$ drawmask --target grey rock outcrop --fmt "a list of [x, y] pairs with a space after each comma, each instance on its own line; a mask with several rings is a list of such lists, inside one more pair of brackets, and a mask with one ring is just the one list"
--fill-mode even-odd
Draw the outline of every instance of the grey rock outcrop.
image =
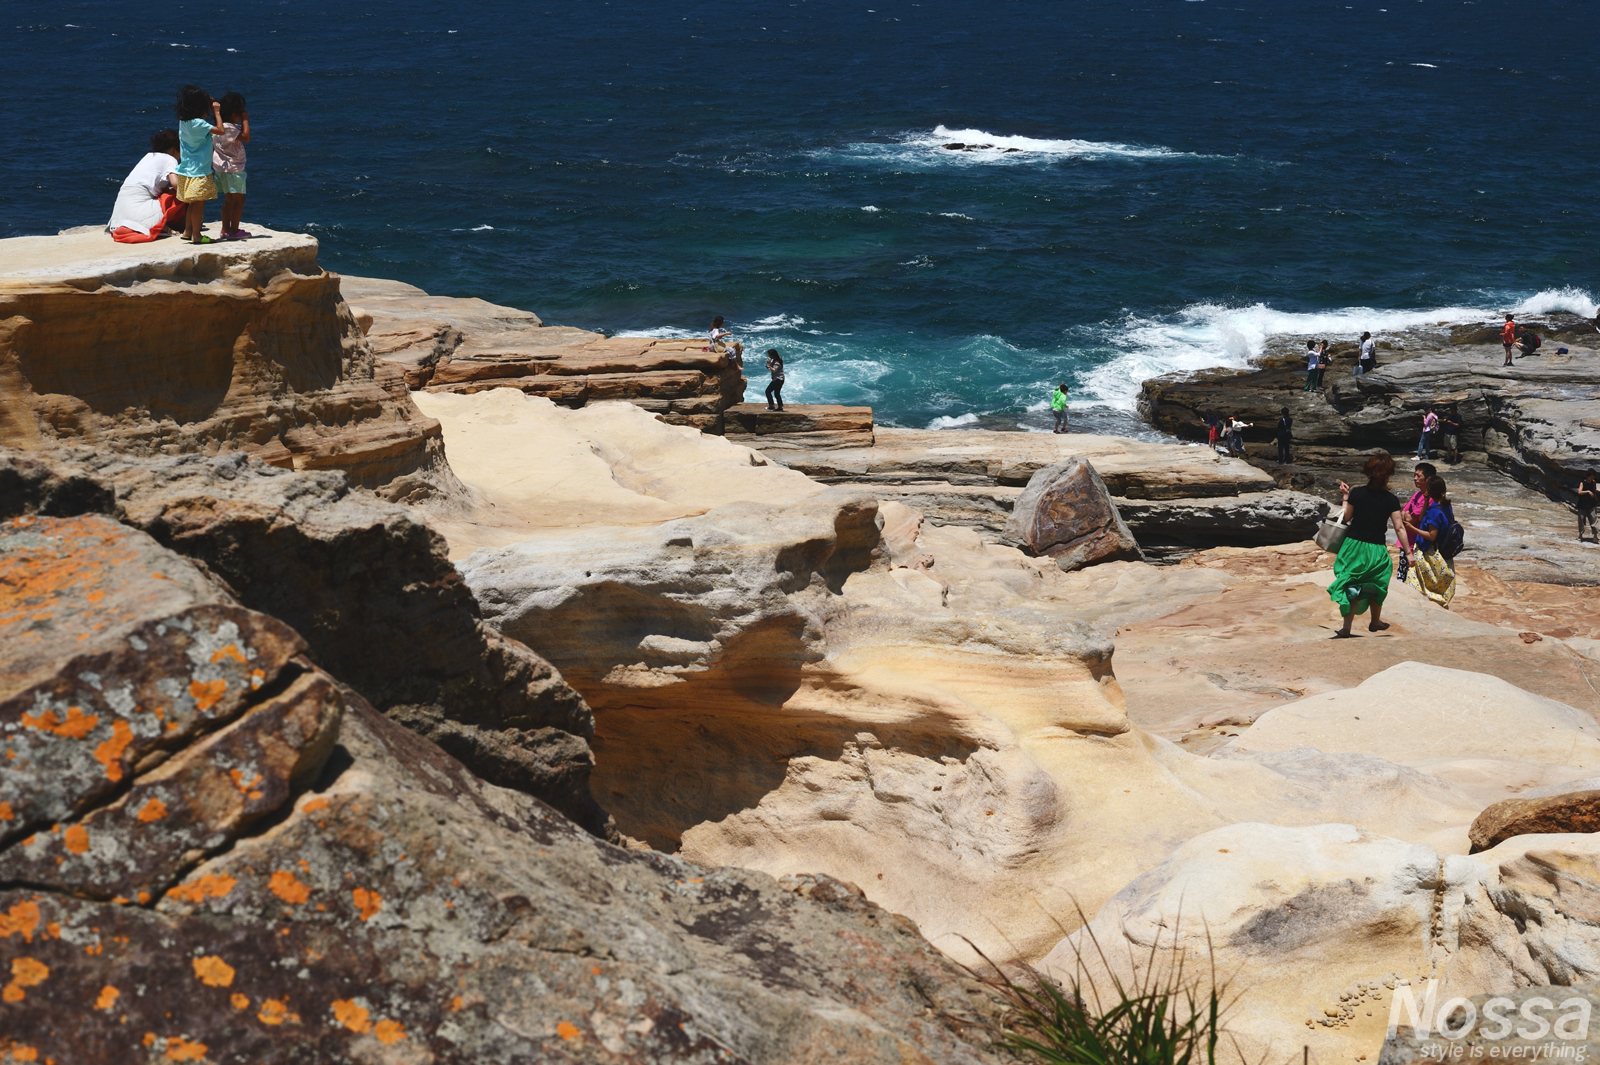
[[1014, 505], [1001, 540], [1036, 555], [1052, 557], [1064, 572], [1101, 562], [1142, 560], [1143, 556], [1098, 473], [1086, 459], [1076, 457], [1047, 466], [1034, 473]]
[[[29, 513], [103, 513], [115, 516], [201, 564], [248, 606], [282, 619], [307, 638], [311, 659], [352, 685], [380, 709], [408, 714], [420, 721], [437, 714], [458, 723], [456, 731], [559, 729], [581, 744], [593, 733], [592, 715], [582, 699], [543, 658], [479, 620], [477, 604], [448, 560], [442, 539], [405, 507], [383, 501], [332, 473], [298, 473], [276, 469], [241, 454], [144, 459], [86, 452], [32, 456], [0, 449], [0, 518]], [[521, 784], [593, 831], [604, 831], [606, 816], [574, 777], [585, 763], [557, 744], [527, 744], [511, 741], [520, 751]], [[498, 741], [487, 735], [458, 753], [470, 763], [471, 750], [496, 748]], [[542, 751], [553, 758], [542, 775], [532, 765]], [[509, 784], [498, 760], [485, 769]]]
[[1168, 546], [1185, 547], [1192, 544], [1250, 546], [1284, 543], [1311, 538], [1332, 507], [1325, 499], [1307, 493], [1283, 490], [1205, 499], [1177, 500], [1117, 500], [1118, 511], [1146, 554], [1156, 554]]

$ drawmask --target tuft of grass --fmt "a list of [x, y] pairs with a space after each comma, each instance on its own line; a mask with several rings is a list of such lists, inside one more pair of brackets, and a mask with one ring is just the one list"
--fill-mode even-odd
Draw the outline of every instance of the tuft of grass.
[[[1026, 964], [1004, 971], [979, 951], [988, 970], [968, 970], [1005, 1004], [999, 1020], [985, 1024], [998, 1044], [1023, 1059], [1050, 1065], [1216, 1065], [1219, 1044], [1227, 1037], [1223, 1016], [1233, 1001], [1226, 986], [1217, 982], [1213, 957], [1204, 979], [1185, 974], [1182, 953], [1176, 952], [1176, 964], [1162, 964], [1161, 951], [1153, 944], [1143, 966], [1134, 963], [1132, 981], [1123, 981], [1105, 961], [1105, 955], [1086, 920], [1082, 923], [1108, 977], [1098, 984], [1090, 978], [1080, 952], [1071, 982], [1063, 987]], [[1244, 1060], [1237, 1047], [1228, 1039], [1233, 1057]]]

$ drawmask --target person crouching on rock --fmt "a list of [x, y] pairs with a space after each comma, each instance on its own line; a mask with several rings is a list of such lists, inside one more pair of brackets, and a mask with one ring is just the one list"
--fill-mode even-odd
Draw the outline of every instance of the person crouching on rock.
[[1328, 588], [1329, 597], [1339, 608], [1344, 622], [1334, 638], [1349, 638], [1355, 615], [1370, 609], [1369, 631], [1376, 632], [1390, 628], [1380, 617], [1392, 573], [1392, 564], [1386, 544], [1386, 522], [1393, 527], [1402, 553], [1409, 565], [1414, 565], [1414, 555], [1401, 520], [1401, 503], [1387, 486], [1396, 464], [1387, 452], [1370, 456], [1363, 468], [1368, 484], [1353, 489], [1342, 481], [1339, 486], [1343, 497], [1342, 520], [1349, 528], [1335, 558], [1333, 583]]
[[785, 378], [784, 369], [784, 362], [777, 349], [769, 349], [766, 356], [766, 363], [771, 375], [771, 380], [765, 391], [769, 410], [783, 411], [784, 407], [781, 394]]
[[707, 350], [712, 352], [728, 354], [730, 364], [738, 369], [743, 367], [743, 347], [741, 342], [727, 340], [731, 335], [731, 331], [725, 328], [723, 316], [717, 315], [712, 321], [709, 334], [710, 340]]
[[1242, 457], [1245, 453], [1244, 444], [1242, 434], [1245, 429], [1252, 427], [1252, 423], [1243, 422], [1236, 416], [1232, 416], [1228, 424], [1228, 449], [1230, 454]]
[[1053, 432], [1057, 434], [1065, 433], [1066, 429], [1068, 390], [1067, 384], [1063, 380], [1052, 394], [1050, 398], [1050, 407], [1053, 414], [1054, 422]]
[[1281, 410], [1276, 433], [1278, 457], [1279, 463], [1288, 464], [1292, 462], [1290, 447], [1292, 442], [1292, 419], [1288, 408], [1284, 406]]
[[206, 202], [217, 198], [218, 193], [213, 176], [213, 137], [223, 126], [220, 103], [196, 86], [186, 85], [179, 90], [176, 110], [179, 121], [180, 161], [174, 173], [177, 199], [187, 205], [185, 233], [184, 240], [196, 244], [207, 244], [213, 241], [202, 232]]

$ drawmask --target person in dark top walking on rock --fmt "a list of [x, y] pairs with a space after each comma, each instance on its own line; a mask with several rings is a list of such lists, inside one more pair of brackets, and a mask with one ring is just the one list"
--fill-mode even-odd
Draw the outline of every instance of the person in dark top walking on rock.
[[1328, 588], [1329, 596], [1339, 608], [1344, 622], [1334, 638], [1350, 638], [1355, 615], [1370, 609], [1369, 631], [1376, 632], [1390, 628], [1380, 617], [1392, 574], [1392, 564], [1386, 544], [1386, 526], [1392, 526], [1401, 550], [1408, 564], [1414, 564], [1414, 556], [1401, 521], [1401, 502], [1387, 487], [1396, 465], [1388, 453], [1378, 453], [1369, 458], [1363, 468], [1368, 484], [1353, 489], [1342, 481], [1339, 486], [1343, 497], [1342, 521], [1349, 527], [1335, 559], [1333, 583]]
[[1578, 538], [1581, 543], [1584, 537], [1584, 530], [1586, 523], [1591, 534], [1600, 544], [1600, 532], [1597, 532], [1594, 516], [1597, 505], [1600, 505], [1600, 492], [1597, 488], [1595, 472], [1591, 471], [1584, 475], [1577, 488]]
[[1292, 463], [1291, 450], [1293, 423], [1288, 408], [1284, 407], [1278, 422], [1276, 435], [1278, 456], [1278, 461], [1285, 464]]
[[771, 380], [765, 391], [769, 410], [783, 411], [784, 407], [781, 394], [785, 379], [783, 358], [776, 349], [769, 349], [766, 358], [766, 363], [771, 375]]
[[1463, 428], [1462, 418], [1455, 403], [1451, 405], [1441, 418], [1440, 426], [1448, 456], [1447, 462], [1456, 465], [1459, 461], [1459, 438]]

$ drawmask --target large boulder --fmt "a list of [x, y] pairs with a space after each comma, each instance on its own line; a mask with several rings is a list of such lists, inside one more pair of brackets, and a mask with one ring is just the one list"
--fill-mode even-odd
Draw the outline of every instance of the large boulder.
[[[606, 816], [589, 794], [587, 776], [592, 760], [585, 741], [594, 732], [590, 709], [548, 662], [480, 620], [476, 602], [449, 560], [443, 539], [405, 507], [383, 501], [332, 473], [296, 473], [267, 466], [242, 454], [141, 459], [112, 454], [28, 455], [0, 449], [0, 516], [97, 512], [115, 515], [204, 566], [248, 606], [286, 621], [307, 640], [309, 656], [385, 711], [400, 715], [498, 783], [538, 795], [593, 831], [605, 831]], [[470, 736], [477, 730], [508, 735]], [[458, 723], [446, 730], [439, 718]]]
[[0, 445], [32, 451], [73, 444], [136, 456], [239, 450], [292, 470], [340, 470], [358, 484], [380, 489], [391, 498], [414, 498], [460, 491], [445, 462], [438, 423], [425, 417], [411, 402], [398, 367], [375, 359], [340, 292], [339, 279], [318, 266], [315, 237], [258, 230], [256, 240], [194, 247], [172, 240], [136, 245], [117, 244], [97, 228], [0, 242]]
[[611, 847], [533, 798], [483, 783], [432, 743], [390, 721], [300, 655], [305, 643], [281, 622], [241, 607], [194, 564], [112, 520], [29, 517], [0, 525], [0, 735], [9, 756], [0, 794], [0, 1051], [13, 1061], [203, 1060], [475, 1063], [486, 1061], [841, 1063], [995, 1062], [983, 1036], [953, 1018], [995, 1019], [985, 990], [921, 939], [913, 926], [825, 876], [771, 877]]
[[1033, 474], [1022, 494], [1017, 498], [1001, 541], [1025, 548], [1032, 554], [1051, 557], [1064, 572], [1105, 561], [1143, 560], [1137, 542], [1123, 521], [1105, 485], [1087, 459], [1075, 457], [1044, 467]]
[[1542, 797], [1517, 797], [1503, 800], [1484, 809], [1474, 821], [1469, 830], [1472, 852], [1487, 850], [1515, 836], [1532, 834], [1600, 832], [1600, 790], [1587, 789]]

